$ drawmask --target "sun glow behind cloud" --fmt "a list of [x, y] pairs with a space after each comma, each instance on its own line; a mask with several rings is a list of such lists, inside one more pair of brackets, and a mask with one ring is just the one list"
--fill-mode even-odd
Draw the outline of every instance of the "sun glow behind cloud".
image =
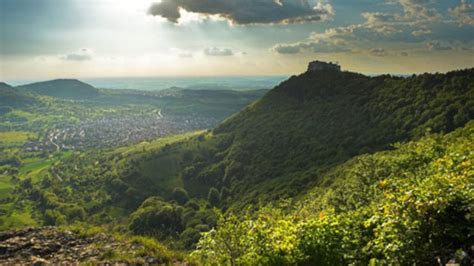
[[[341, 62], [344, 69], [369, 73], [391, 72], [402, 73], [433, 71], [442, 71], [473, 66], [474, 28], [468, 2], [463, 1], [448, 3], [408, 0], [393, 0], [384, 3], [377, 0], [366, 0], [356, 3], [351, 0], [332, 1], [326, 0], [312, 0], [307, 2], [309, 7], [318, 7], [316, 14], [324, 14], [325, 18], [314, 17], [312, 11], [305, 6], [292, 6], [290, 0], [280, 1], [278, 7], [273, 0], [261, 0], [268, 6], [277, 10], [282, 6], [290, 8], [279, 14], [252, 12], [251, 5], [258, 2], [247, 2], [250, 6], [234, 11], [232, 6], [226, 5], [209, 13], [205, 2], [183, 1], [184, 5], [178, 5], [179, 16], [176, 22], [169, 21], [170, 14], [161, 12], [166, 17], [149, 15], [150, 7], [160, 1], [146, 0], [43, 0], [41, 6], [33, 0], [2, 0], [0, 12], [0, 36], [2, 44], [0, 48], [0, 80], [17, 79], [29, 75], [34, 78], [125, 76], [202, 75], [248, 75], [291, 74], [303, 71], [308, 61], [316, 59]], [[412, 13], [416, 9], [423, 10], [422, 14]], [[177, 0], [164, 0], [172, 3]], [[454, 14], [464, 17], [453, 17]]]

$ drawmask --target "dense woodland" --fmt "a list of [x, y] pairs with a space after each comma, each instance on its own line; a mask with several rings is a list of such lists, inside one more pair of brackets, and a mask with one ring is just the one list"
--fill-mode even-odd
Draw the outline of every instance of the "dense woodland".
[[444, 261], [456, 257], [462, 261], [474, 240], [474, 140], [474, 68], [441, 74], [426, 74], [408, 77], [379, 76], [370, 77], [355, 73], [326, 70], [293, 76], [238, 113], [228, 118], [212, 130], [177, 135], [124, 147], [79, 151], [60, 157], [34, 179], [12, 177], [16, 191], [3, 201], [19, 202], [32, 209], [33, 217], [41, 225], [93, 224], [121, 232], [152, 237], [174, 249], [190, 251], [189, 260], [199, 263], [282, 265], [289, 264], [312, 265], [327, 265], [384, 263], [389, 264], [432, 264], [438, 259]]

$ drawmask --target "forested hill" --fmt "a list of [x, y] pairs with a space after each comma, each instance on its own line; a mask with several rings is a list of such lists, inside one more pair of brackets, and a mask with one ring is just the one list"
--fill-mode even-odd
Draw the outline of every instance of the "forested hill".
[[214, 138], [224, 137], [230, 140], [230, 144], [219, 150], [212, 164], [203, 164], [196, 160], [194, 165], [195, 169], [188, 179], [192, 183], [201, 184], [203, 180], [218, 187], [229, 187], [239, 202], [246, 202], [262, 196], [292, 196], [306, 188], [311, 183], [318, 182], [318, 173], [328, 166], [340, 163], [356, 155], [390, 148], [393, 143], [419, 137], [429, 130], [436, 132], [447, 132], [463, 125], [474, 117], [474, 69], [440, 74], [426, 74], [405, 78], [387, 76], [369, 77], [355, 73], [324, 70], [306, 73], [292, 77], [275, 88], [259, 101], [226, 121], [214, 130]]
[[[158, 195], [171, 200], [171, 193], [177, 186], [182, 187], [193, 197], [213, 199], [215, 205], [224, 208], [233, 207], [240, 209], [250, 203], [267, 203], [273, 200], [296, 196], [320, 183], [320, 177], [329, 169], [357, 155], [390, 149], [394, 143], [415, 139], [429, 132], [447, 132], [462, 126], [474, 117], [474, 69], [439, 74], [426, 74], [405, 78], [388, 76], [370, 77], [355, 73], [326, 70], [305, 73], [292, 77], [269, 92], [261, 99], [225, 121], [213, 131], [180, 143], [169, 145], [163, 150], [144, 153], [130, 162], [123, 173], [109, 181], [120, 186], [108, 188], [116, 193], [117, 201], [135, 207], [149, 196]], [[125, 203], [121, 191], [135, 191]]]
[[55, 80], [40, 82], [19, 86], [21, 88], [37, 94], [42, 95], [60, 98], [73, 99], [86, 99], [96, 97], [99, 95], [99, 90], [90, 85], [75, 79], [58, 79]]
[[28, 95], [24, 93], [19, 91], [6, 83], [0, 82], [0, 114], [4, 112], [7, 108], [14, 107], [20, 107], [25, 105], [34, 103], [35, 101], [33, 98]]

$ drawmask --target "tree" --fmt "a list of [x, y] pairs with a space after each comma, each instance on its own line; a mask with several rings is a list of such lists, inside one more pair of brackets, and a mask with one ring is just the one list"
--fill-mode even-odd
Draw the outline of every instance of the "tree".
[[33, 187], [31, 178], [28, 178], [24, 179], [21, 183], [21, 187], [24, 189], [32, 189], [32, 187]]
[[159, 238], [163, 238], [179, 233], [183, 230], [181, 216], [182, 218], [183, 208], [177, 204], [163, 201], [161, 198], [155, 197], [150, 197], [142, 203], [138, 209], [130, 215], [129, 221], [129, 229], [137, 234], [153, 235]]
[[221, 200], [224, 200], [230, 196], [231, 194], [230, 190], [226, 187], [223, 187], [221, 190], [220, 196]]
[[212, 187], [213, 188], [210, 188], [208, 195], [208, 199], [209, 203], [213, 206], [217, 206], [220, 202], [221, 198], [220, 199], [220, 194], [218, 190], [216, 188]]
[[45, 225], [58, 225], [65, 224], [66, 220], [66, 217], [58, 211], [49, 209], [45, 211], [44, 217], [44, 221]]
[[178, 187], [174, 189], [172, 193], [172, 198], [181, 205], [183, 205], [189, 201], [189, 196], [186, 190], [182, 188]]

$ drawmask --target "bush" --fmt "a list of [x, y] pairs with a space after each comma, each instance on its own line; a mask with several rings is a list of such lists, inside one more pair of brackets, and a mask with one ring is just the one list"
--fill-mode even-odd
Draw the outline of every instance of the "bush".
[[182, 205], [183, 205], [189, 201], [189, 196], [186, 190], [182, 188], [178, 187], [174, 189], [172, 193], [172, 198], [178, 203]]
[[194, 228], [188, 228], [180, 234], [180, 239], [183, 244], [184, 248], [189, 249], [191, 249], [195, 247], [195, 245], [198, 241], [201, 235], [200, 231]]
[[209, 203], [213, 206], [215, 206], [219, 205], [220, 201], [221, 200], [219, 191], [215, 188], [213, 187], [209, 189], [208, 198]]
[[183, 212], [183, 208], [176, 204], [163, 201], [161, 198], [151, 197], [144, 201], [138, 209], [129, 216], [129, 229], [137, 234], [152, 235], [162, 238], [178, 234], [183, 230], [181, 217]]
[[85, 219], [86, 215], [85, 209], [76, 205], [67, 205], [69, 206], [64, 206], [61, 208], [68, 219], [68, 220], [73, 221], [77, 220], [81, 221]]
[[188, 201], [185, 205], [186, 208], [190, 208], [196, 210], [196, 211], [200, 209], [200, 207], [198, 203], [194, 200], [189, 200], [191, 201]]
[[49, 209], [45, 211], [43, 219], [45, 225], [62, 225], [66, 223], [66, 217], [58, 211]]
[[229, 189], [227, 187], [223, 187], [221, 190], [220, 197], [221, 200], [224, 200], [228, 198], [229, 196], [230, 198], [231, 193]]

